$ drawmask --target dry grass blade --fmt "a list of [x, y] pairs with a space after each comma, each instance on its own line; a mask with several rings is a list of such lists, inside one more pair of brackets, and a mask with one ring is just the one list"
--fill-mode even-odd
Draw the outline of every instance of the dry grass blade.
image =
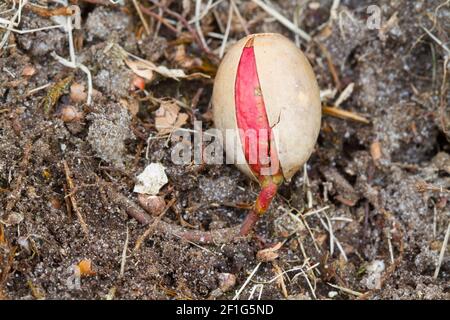
[[119, 277], [122, 278], [123, 278], [125, 270], [125, 266], [126, 262], [127, 254], [129, 239], [129, 229], [127, 224], [126, 231], [126, 237], [122, 253], [120, 270], [120, 274]]
[[223, 35], [223, 40], [220, 48], [219, 55], [220, 58], [223, 58], [228, 38], [230, 32], [232, 19], [233, 15], [233, 7], [231, 3], [230, 2], [229, 9], [227, 23], [227, 24], [224, 36]]
[[449, 56], [450, 54], [450, 50], [445, 43], [438, 38], [431, 32], [426, 28], [422, 26], [421, 27], [428, 35], [431, 38], [441, 47], [446, 51]]
[[246, 280], [239, 290], [238, 290], [233, 298], [233, 300], [238, 300], [241, 294], [245, 288], [251, 280], [254, 275], [255, 275], [262, 263], [263, 262], [259, 262], [257, 265], [250, 274], [247, 278]]
[[279, 276], [276, 281], [281, 290], [284, 297], [285, 298], [289, 297], [288, 296], [288, 294], [286, 286], [284, 279], [283, 272], [282, 270], [274, 260], [272, 263], [274, 271], [277, 276]]
[[334, 103], [334, 107], [338, 107], [346, 100], [350, 97], [353, 91], [354, 87], [354, 83], [352, 82], [344, 89]]
[[359, 122], [365, 124], [370, 124], [370, 121], [364, 117], [353, 112], [341, 109], [342, 108], [327, 106], [323, 106], [322, 111], [323, 109], [323, 114], [339, 118], [346, 120], [349, 120]]
[[311, 36], [305, 32], [305, 31], [299, 28], [293, 23], [273, 8], [268, 5], [267, 4], [260, 0], [251, 0], [278, 21], [287, 28], [293, 32], [298, 35], [303, 39], [308, 42], [311, 41]]
[[440, 252], [439, 259], [433, 278], [436, 280], [439, 274], [439, 271], [443, 261], [445, 252], [447, 248], [449, 238], [450, 234], [450, 223], [449, 223]]
[[330, 286], [336, 289], [338, 289], [345, 293], [353, 295], [357, 297], [359, 297], [363, 296], [363, 293], [358, 292], [348, 288], [343, 287], [329, 283], [326, 283]]

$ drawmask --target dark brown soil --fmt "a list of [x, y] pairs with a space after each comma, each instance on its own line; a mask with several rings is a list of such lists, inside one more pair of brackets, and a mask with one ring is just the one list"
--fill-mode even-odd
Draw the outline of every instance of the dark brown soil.
[[[259, 187], [231, 165], [197, 165], [181, 166], [173, 164], [170, 156], [173, 145], [165, 139], [147, 139], [157, 135], [154, 120], [159, 98], [173, 97], [188, 106], [190, 118], [184, 128], [193, 129], [193, 120], [203, 120], [205, 128], [212, 127], [210, 101], [213, 79], [175, 81], [160, 77], [146, 85], [145, 92], [132, 88], [133, 72], [109, 49], [114, 42], [132, 54], [170, 68], [182, 68], [188, 73], [199, 71], [214, 75], [221, 40], [207, 37], [208, 32], [223, 33], [217, 21], [226, 26], [229, 1], [224, 1], [202, 19], [201, 26], [213, 54], [207, 54], [191, 31], [167, 12], [163, 17], [177, 22], [178, 34], [163, 25], [156, 34], [157, 21], [145, 14], [151, 34], [147, 36], [131, 0], [125, 6], [93, 4], [78, 0], [82, 15], [82, 30], [74, 30], [77, 58], [92, 72], [94, 92], [92, 105], [75, 101], [66, 87], [58, 94], [51, 87], [72, 75], [74, 83], [86, 85], [86, 74], [64, 66], [51, 56], [51, 52], [69, 58], [68, 34], [60, 28], [23, 34], [12, 32], [0, 55], [0, 297], [8, 299], [113, 299], [233, 298], [257, 265], [258, 269], [238, 298], [257, 298], [261, 289], [262, 299], [450, 299], [450, 251], [446, 248], [437, 279], [433, 278], [450, 218], [450, 80], [443, 78], [450, 39], [450, 5], [444, 1], [376, 1], [381, 9], [381, 30], [367, 29], [367, 6], [375, 1], [340, 1], [337, 17], [326, 28], [332, 1], [308, 2], [299, 13], [299, 24], [315, 41], [300, 43], [316, 72], [321, 90], [338, 89], [336, 97], [352, 82], [355, 90], [339, 107], [364, 116], [370, 124], [324, 115], [320, 137], [307, 167], [308, 184], [302, 171], [285, 184], [251, 238], [220, 245], [196, 245], [156, 228], [136, 251], [132, 248], [147, 228], [129, 216], [113, 193], [137, 203], [134, 178], [151, 162], [161, 162], [170, 182], [159, 191], [166, 201], [177, 200], [161, 219], [165, 223], [200, 230], [212, 230], [239, 225], [247, 213], [240, 205], [253, 203]], [[250, 33], [279, 32], [295, 41], [295, 35], [250, 1], [235, 1]], [[19, 29], [34, 29], [57, 23], [25, 7]], [[283, 241], [276, 260], [260, 263], [255, 256], [259, 250]], [[80, 286], [73, 287], [74, 267], [84, 260], [91, 261], [94, 274], [81, 276]], [[272, 2], [277, 11], [292, 20], [296, 1]], [[68, 123], [61, 120], [61, 112], [68, 104], [83, 114], [82, 118]], [[233, 18], [228, 44], [246, 35], [237, 16]], [[236, 276], [236, 284], [226, 293], [216, 290], [227, 272]], [[183, 8], [178, 0], [169, 6], [188, 20], [194, 18], [194, 8]], [[120, 268], [128, 230], [129, 238], [123, 276]], [[86, 222], [89, 234], [84, 234], [75, 205]], [[57, 96], [54, 106], [46, 107], [49, 95]], [[187, 52], [182, 59], [175, 59], [176, 49]], [[425, 28], [447, 47], [441, 46], [425, 32]], [[139, 2], [159, 14], [149, 1]], [[330, 225], [336, 241], [330, 247]], [[24, 75], [29, 68], [35, 69], [34, 75]], [[329, 208], [316, 214], [307, 214], [325, 207]], [[34, 89], [49, 84], [53, 85], [30, 93]], [[335, 65], [335, 78], [328, 63]], [[71, 192], [68, 173], [75, 187]], [[6, 31], [0, 27], [0, 41]]]

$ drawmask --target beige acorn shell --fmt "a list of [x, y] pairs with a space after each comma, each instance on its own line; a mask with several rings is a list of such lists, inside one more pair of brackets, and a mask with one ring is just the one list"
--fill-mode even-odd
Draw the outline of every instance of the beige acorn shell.
[[[234, 89], [237, 70], [243, 48], [250, 38], [254, 37], [254, 49], [258, 76], [269, 122], [274, 134], [279, 159], [284, 178], [289, 181], [292, 177], [303, 165], [311, 155], [319, 133], [321, 118], [321, 105], [319, 88], [311, 66], [301, 50], [296, 47], [294, 43], [282, 35], [273, 33], [263, 33], [250, 35], [242, 39], [230, 48], [220, 65], [214, 83], [212, 103], [215, 126], [221, 131], [224, 138], [226, 129], [238, 130], [237, 126]], [[245, 159], [240, 139], [236, 139], [237, 145], [234, 152], [225, 146], [228, 164], [232, 161], [231, 157]], [[237, 165], [240, 170], [253, 179], [257, 180], [247, 163]]]

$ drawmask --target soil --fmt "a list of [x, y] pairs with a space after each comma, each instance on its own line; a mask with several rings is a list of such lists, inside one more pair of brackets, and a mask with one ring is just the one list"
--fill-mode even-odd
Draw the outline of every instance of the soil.
[[[253, 203], [260, 187], [231, 165], [175, 165], [170, 159], [174, 144], [159, 135], [155, 125], [155, 111], [166, 98], [176, 99], [190, 118], [183, 128], [193, 129], [193, 120], [202, 120], [204, 129], [212, 127], [210, 100], [221, 40], [206, 35], [224, 32], [228, 15], [228, 1], [221, 2], [202, 19], [201, 26], [212, 54], [199, 44], [194, 23], [190, 29], [165, 12], [164, 17], [176, 22], [174, 31], [145, 14], [150, 32], [148, 36], [130, 0], [124, 6], [96, 4], [76, 0], [81, 9], [81, 30], [73, 30], [77, 59], [91, 71], [94, 91], [92, 104], [87, 106], [84, 93], [79, 97], [70, 92], [74, 83], [88, 88], [85, 72], [62, 65], [50, 53], [69, 58], [69, 39], [62, 28], [20, 34], [12, 31], [0, 57], [0, 297], [7, 299], [186, 299], [233, 298], [256, 267], [252, 280], [239, 293], [238, 298], [287, 299], [450, 299], [450, 251], [445, 247], [438, 276], [433, 278], [450, 218], [450, 93], [444, 60], [449, 57], [450, 6], [443, 1], [376, 1], [381, 11], [381, 29], [367, 28], [367, 7], [375, 1], [341, 0], [335, 17], [330, 16], [331, 1], [305, 1], [298, 15], [299, 26], [315, 39], [308, 43], [300, 39], [300, 46], [312, 63], [322, 92], [336, 90], [335, 98], [323, 98], [329, 106], [349, 84], [354, 83], [353, 93], [338, 107], [369, 119], [370, 124], [323, 115], [321, 135], [306, 168], [283, 186], [251, 237], [222, 244], [196, 244], [182, 239], [162, 228], [154, 228], [136, 251], [135, 244], [148, 227], [129, 216], [118, 200], [121, 196], [137, 204], [137, 194], [132, 191], [137, 177], [149, 163], [162, 162], [169, 180], [158, 195], [175, 203], [159, 218], [164, 224], [205, 231], [240, 225], [247, 212], [245, 205]], [[211, 74], [211, 79], [174, 80], [159, 76], [147, 82], [144, 91], [133, 87], [136, 75], [111, 48], [116, 44], [133, 54], [158, 65]], [[280, 32], [294, 41], [296, 37], [253, 2], [235, 1], [249, 32]], [[61, 21], [25, 8], [18, 29], [26, 30], [49, 26]], [[185, 20], [193, 19], [195, 3], [184, 8], [180, 2], [164, 1]], [[233, 17], [228, 45], [246, 35], [239, 18]], [[297, 1], [272, 2], [275, 9], [291, 20]], [[278, 257], [261, 262], [255, 254], [281, 241]], [[90, 261], [92, 270], [81, 270], [80, 285], [75, 285], [81, 261]], [[62, 115], [68, 105], [81, 116], [69, 120]], [[440, 45], [423, 29], [427, 29], [447, 47]], [[158, 15], [149, 1], [139, 1]], [[86, 235], [77, 210], [87, 225]], [[0, 38], [6, 33], [1, 27]]]

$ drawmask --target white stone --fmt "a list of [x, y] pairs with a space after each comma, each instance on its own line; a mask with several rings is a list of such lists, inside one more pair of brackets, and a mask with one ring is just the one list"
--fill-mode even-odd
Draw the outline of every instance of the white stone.
[[133, 191], [137, 193], [145, 194], [156, 195], [159, 191], [168, 181], [167, 175], [165, 173], [164, 169], [165, 169], [161, 163], [152, 163], [147, 166], [141, 174], [137, 176], [137, 182], [135, 186]]

